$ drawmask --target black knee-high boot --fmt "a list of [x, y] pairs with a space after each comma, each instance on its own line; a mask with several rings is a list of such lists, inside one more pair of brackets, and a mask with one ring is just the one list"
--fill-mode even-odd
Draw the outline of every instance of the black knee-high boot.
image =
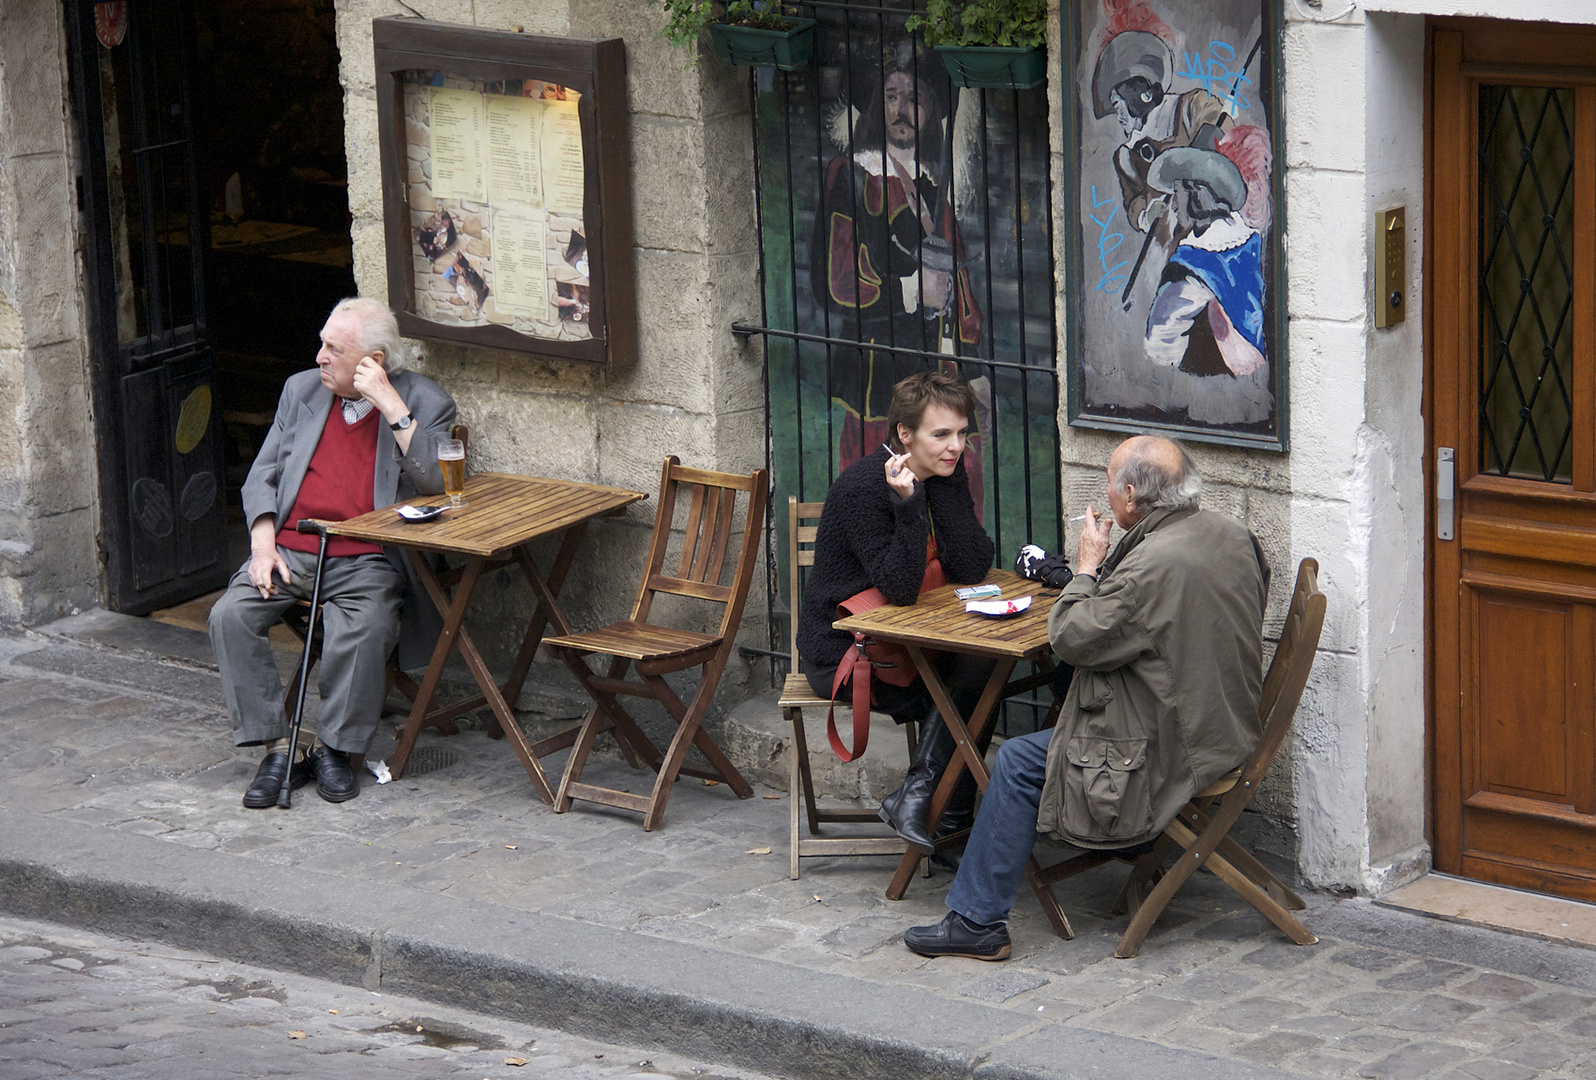
[[911, 846], [927, 854], [934, 850], [928, 822], [929, 807], [937, 784], [952, 757], [955, 743], [938, 710], [934, 710], [922, 721], [916, 755], [901, 787], [883, 799], [879, 817], [888, 824]]

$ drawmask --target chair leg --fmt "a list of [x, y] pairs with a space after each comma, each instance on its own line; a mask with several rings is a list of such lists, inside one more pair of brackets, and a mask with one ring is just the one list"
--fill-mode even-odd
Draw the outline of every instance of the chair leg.
[[[817, 836], [820, 831], [820, 821], [808, 755], [806, 733], [801, 709], [788, 709], [793, 732], [793, 785], [790, 789], [794, 797], [795, 812], [800, 793], [807, 814], [810, 836]], [[798, 835], [795, 830], [794, 836], [796, 841]]]
[[645, 813], [644, 831], [652, 831], [659, 826], [674, 783], [682, 768], [689, 745], [696, 745], [706, 756], [715, 770], [740, 798], [751, 798], [753, 789], [700, 727], [703, 714], [707, 709], [709, 693], [715, 681], [706, 677], [701, 678], [691, 706], [685, 706], [661, 676], [644, 674], [643, 678], [666, 708], [677, 721], [678, 729], [669, 746], [655, 783], [649, 810]]
[[1197, 837], [1176, 820], [1164, 830], [1183, 850], [1172, 866], [1168, 868], [1134, 913], [1115, 954], [1119, 958], [1131, 958], [1137, 955], [1153, 924], [1176, 892], [1204, 863], [1201, 853], [1189, 849], [1197, 844]]
[[[1265, 890], [1216, 851], [1201, 863], [1223, 881], [1273, 923], [1297, 944], [1308, 945], [1316, 943], [1318, 939], [1269, 895]], [[1184, 844], [1196, 845], [1198, 837], [1177, 820], [1169, 825], [1169, 830], [1176, 840]]]
[[800, 837], [801, 821], [800, 802], [808, 803], [807, 776], [807, 748], [804, 740], [802, 710], [789, 708], [785, 710], [786, 717], [793, 726], [794, 736], [789, 748], [790, 758], [789, 781], [789, 837], [790, 841], [789, 876], [792, 881], [800, 878]]
[[1066, 940], [1072, 940], [1075, 934], [1067, 917], [1050, 886], [1043, 881], [1039, 865], [1033, 856], [1028, 859], [1025, 871], [1025, 875], [1044, 911], [1056, 935]]
[[[1218, 849], [1238, 870], [1246, 875], [1283, 907], [1294, 910], [1302, 910], [1306, 908], [1305, 902], [1242, 846], [1227, 834], [1219, 841]], [[1182, 813], [1182, 820], [1196, 832], [1201, 832], [1211, 823], [1206, 814], [1193, 804], [1189, 804]]]
[[1166, 836], [1160, 835], [1152, 849], [1136, 859], [1111, 909], [1113, 915], [1134, 915], [1147, 895], [1147, 891], [1161, 878], [1163, 867], [1175, 843]]
[[[689, 742], [697, 747], [709, 762], [715, 775], [702, 778], [724, 782], [742, 799], [752, 798], [753, 790], [709, 734], [702, 727], [702, 718], [709, 707], [704, 692], [708, 679], [701, 678], [691, 709], [684, 705], [666, 681], [658, 675], [643, 675], [644, 681], [654, 692], [656, 697], [679, 724], [690, 714], [694, 718]], [[676, 771], [697, 776], [699, 771], [688, 769], [679, 764]]]
[[600, 708], [595, 704], [591, 708], [582, 722], [562, 775], [554, 804], [554, 812], [565, 813], [571, 809], [572, 799], [569, 794], [570, 786], [579, 780], [598, 733], [598, 721], [601, 714]]

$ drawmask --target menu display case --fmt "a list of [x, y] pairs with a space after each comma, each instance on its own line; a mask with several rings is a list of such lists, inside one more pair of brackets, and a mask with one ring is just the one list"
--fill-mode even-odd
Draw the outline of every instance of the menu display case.
[[386, 17], [373, 22], [389, 297], [406, 336], [523, 352], [545, 358], [625, 368], [636, 359], [636, 327], [624, 46], [619, 39], [592, 41], [483, 30], [412, 18]]

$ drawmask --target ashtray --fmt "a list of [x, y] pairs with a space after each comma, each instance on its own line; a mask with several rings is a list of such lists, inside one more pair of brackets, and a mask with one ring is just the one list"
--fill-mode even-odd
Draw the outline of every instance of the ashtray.
[[402, 519], [413, 523], [429, 521], [441, 515], [449, 507], [443, 506], [413, 506], [405, 505], [397, 508], [396, 512]]
[[973, 600], [965, 602], [966, 613], [974, 613], [997, 618], [1015, 615], [1027, 610], [1031, 606], [1032, 597], [1028, 595], [1009, 600], [998, 599], [992, 600]]

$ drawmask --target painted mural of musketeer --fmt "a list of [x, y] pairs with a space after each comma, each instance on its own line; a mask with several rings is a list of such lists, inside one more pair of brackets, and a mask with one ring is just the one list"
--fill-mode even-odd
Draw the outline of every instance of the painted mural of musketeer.
[[839, 470], [875, 449], [887, 436], [885, 413], [896, 380], [926, 366], [923, 359], [868, 347], [875, 343], [953, 356], [972, 352], [981, 339], [982, 317], [965, 267], [952, 196], [951, 117], [931, 58], [917, 58], [907, 42], [854, 65], [848, 84], [853, 90], [833, 107], [828, 135], [838, 153], [826, 163], [820, 211], [816, 216], [810, 258], [812, 288], [817, 302], [827, 315], [830, 336], [858, 340], [863, 348], [833, 348], [831, 393], [845, 414], [837, 449]]
[[1277, 403], [1284, 380], [1278, 324], [1283, 305], [1274, 281], [1279, 246], [1273, 168], [1275, 50], [1272, 0], [1215, 0], [1198, 8], [1160, 0], [1089, 0], [1078, 8], [1072, 48], [1076, 113], [1076, 204], [1080, 225], [1073, 237], [1077, 318], [1073, 331], [1073, 422], [1178, 428], [1193, 436], [1279, 447], [1286, 439]]

